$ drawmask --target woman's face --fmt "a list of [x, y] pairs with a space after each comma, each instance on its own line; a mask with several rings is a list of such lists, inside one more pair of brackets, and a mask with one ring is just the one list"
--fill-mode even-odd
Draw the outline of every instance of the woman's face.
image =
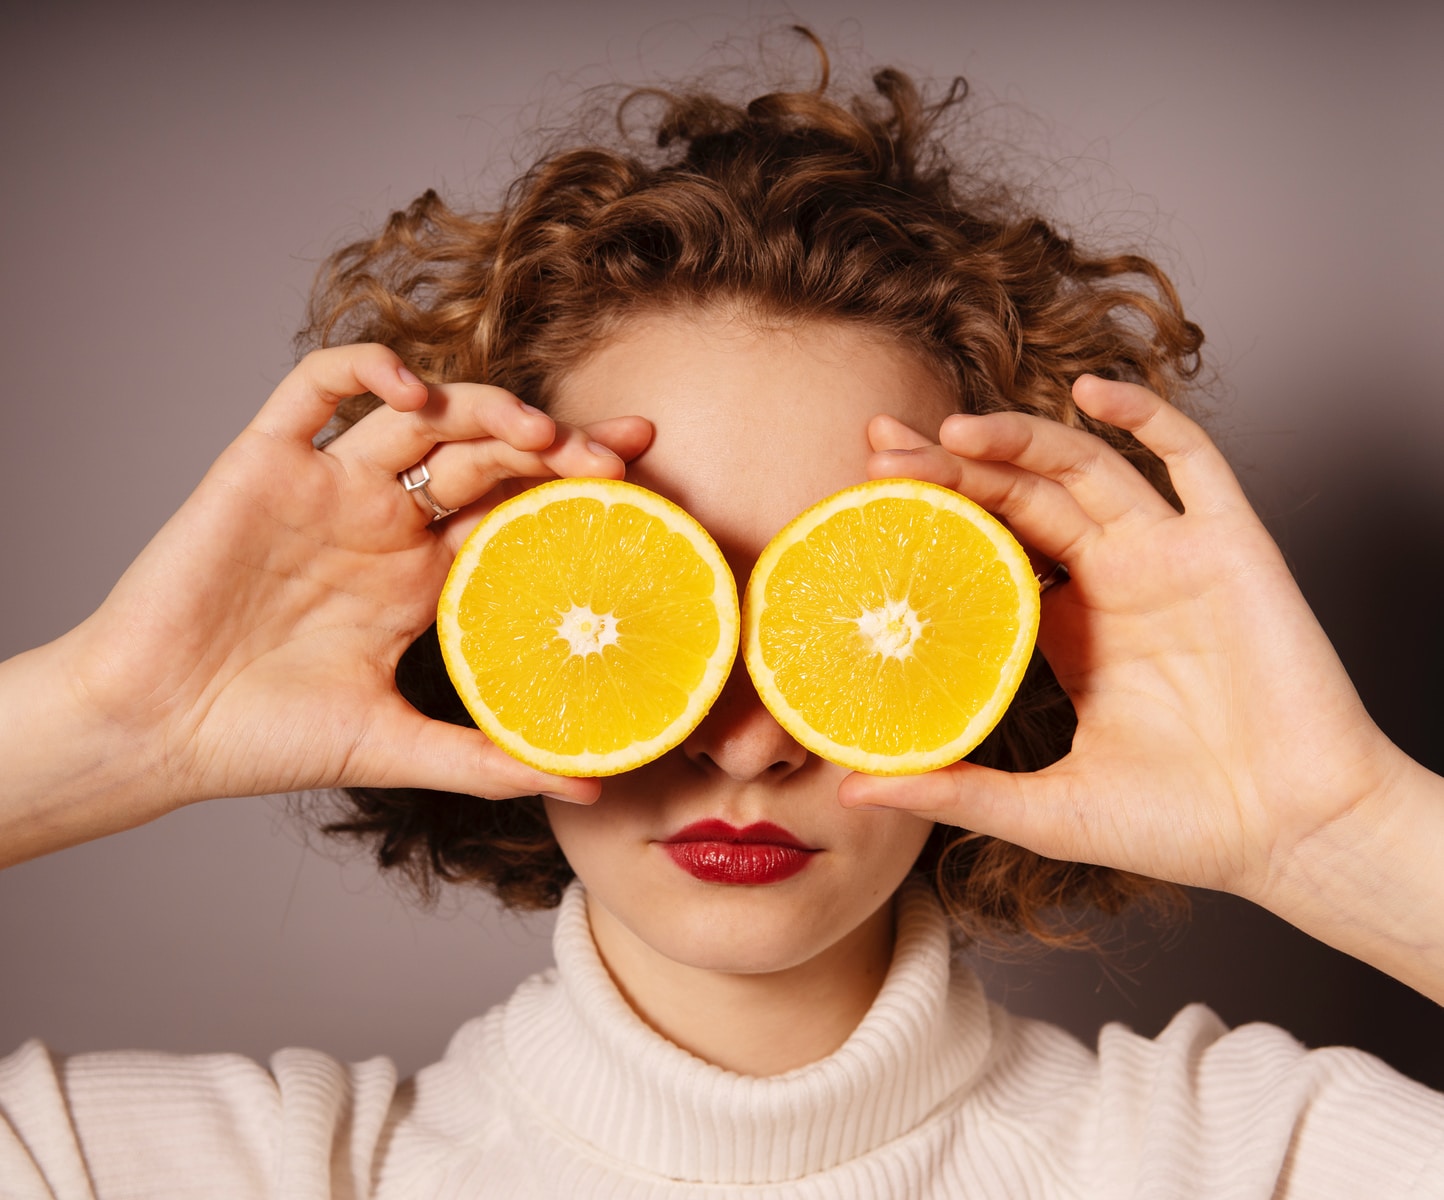
[[[681, 746], [646, 767], [605, 780], [600, 800], [589, 808], [548, 800], [548, 817], [567, 859], [588, 889], [594, 928], [606, 956], [602, 925], [679, 965], [728, 972], [770, 972], [806, 964], [875, 918], [915, 862], [931, 824], [901, 811], [845, 811], [835, 798], [844, 770], [807, 752], [780, 727], [760, 702], [739, 655], [724, 691], [707, 717]], [[865, 480], [868, 418], [885, 412], [931, 436], [955, 406], [949, 392], [919, 357], [876, 335], [838, 324], [769, 327], [733, 312], [640, 315], [559, 382], [549, 411], [560, 421], [582, 425], [607, 417], [640, 413], [656, 427], [653, 445], [628, 467], [628, 478], [667, 497], [691, 513], [716, 539], [742, 588], [764, 544], [799, 512], [837, 490]], [[767, 882], [715, 882], [681, 865], [666, 847], [686, 826], [717, 819], [739, 829], [764, 821], [779, 826], [809, 850], [803, 868], [786, 878]]]

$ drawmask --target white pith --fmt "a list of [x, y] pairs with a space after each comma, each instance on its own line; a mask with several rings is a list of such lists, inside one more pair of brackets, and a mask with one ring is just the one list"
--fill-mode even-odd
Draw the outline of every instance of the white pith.
[[914, 655], [913, 646], [926, 626], [905, 598], [885, 601], [882, 606], [866, 611], [855, 620], [860, 633], [873, 652], [881, 656], [902, 660]]
[[595, 614], [590, 607], [574, 605], [560, 616], [557, 626], [557, 636], [568, 644], [570, 652], [574, 655], [600, 654], [604, 647], [617, 644], [619, 640], [615, 618], [612, 613]]

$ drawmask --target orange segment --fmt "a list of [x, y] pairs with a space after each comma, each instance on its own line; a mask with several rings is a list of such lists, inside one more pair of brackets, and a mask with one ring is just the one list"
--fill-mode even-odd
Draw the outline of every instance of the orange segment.
[[753, 572], [743, 602], [744, 659], [760, 696], [777, 720], [805, 747], [834, 762], [877, 775], [929, 771], [961, 758], [987, 736], [1015, 694], [1033, 648], [1039, 613], [1039, 588], [1025, 553], [1004, 527], [977, 505], [947, 488], [911, 480], [880, 480], [843, 490], [800, 515], [768, 543]]
[[637, 767], [676, 746], [704, 716], [722, 689], [737, 650], [739, 623], [735, 583], [720, 551], [699, 524], [676, 505], [636, 485], [613, 480], [565, 479], [541, 484], [498, 506], [476, 528], [458, 553], [438, 604], [438, 632], [449, 675], [480, 729], [507, 752], [532, 766], [562, 775], [604, 776]]

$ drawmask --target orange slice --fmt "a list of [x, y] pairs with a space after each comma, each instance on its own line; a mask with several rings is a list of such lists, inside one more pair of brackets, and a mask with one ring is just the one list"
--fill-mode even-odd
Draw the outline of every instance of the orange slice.
[[910, 480], [879, 480], [843, 490], [814, 506], [787, 525], [765, 548], [752, 574], [743, 602], [744, 659], [761, 699], [783, 727], [806, 748], [844, 767], [875, 774], [909, 774], [935, 769], [965, 756], [993, 729], [1018, 688], [1033, 648], [1039, 616], [1039, 588], [1027, 556], [1006, 528], [976, 504], [941, 486]]
[[606, 479], [561, 479], [538, 485], [497, 506], [480, 522], [458, 553], [437, 605], [440, 644], [450, 677], [481, 731], [514, 757], [543, 771], [570, 776], [605, 776], [641, 766], [682, 742], [717, 699], [735, 658], [740, 630], [735, 582], [718, 546], [698, 523], [675, 504], [637, 485]]

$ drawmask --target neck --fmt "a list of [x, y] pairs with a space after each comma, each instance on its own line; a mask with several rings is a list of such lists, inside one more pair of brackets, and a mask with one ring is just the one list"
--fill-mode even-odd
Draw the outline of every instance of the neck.
[[589, 899], [588, 915], [596, 947], [615, 984], [635, 1012], [657, 1033], [703, 1060], [744, 1076], [778, 1075], [835, 1053], [856, 1029], [879, 992], [891, 962], [895, 939], [894, 904], [891, 900], [844, 938], [803, 963], [772, 972], [740, 973], [693, 967], [665, 957], [638, 939], [608, 911]]

